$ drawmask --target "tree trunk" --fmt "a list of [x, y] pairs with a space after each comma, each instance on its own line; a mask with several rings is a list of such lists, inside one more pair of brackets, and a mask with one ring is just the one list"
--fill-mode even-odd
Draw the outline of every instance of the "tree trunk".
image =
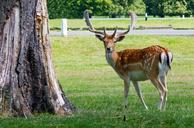
[[46, 0], [0, 0], [0, 113], [4, 115], [17, 116], [29, 116], [36, 113], [46, 112], [63, 115], [71, 114], [75, 108], [69, 101], [64, 94], [61, 87], [57, 81], [55, 74], [54, 69], [51, 58], [51, 52], [49, 36], [48, 21], [48, 14], [47, 9]]

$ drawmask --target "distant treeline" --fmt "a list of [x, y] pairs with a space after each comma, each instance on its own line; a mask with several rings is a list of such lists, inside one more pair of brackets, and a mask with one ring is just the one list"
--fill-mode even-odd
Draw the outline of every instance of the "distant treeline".
[[92, 15], [103, 16], [115, 17], [126, 16], [130, 10], [136, 12], [136, 14], [140, 15], [144, 15], [147, 11], [148, 15], [150, 15], [162, 17], [167, 16], [183, 16], [181, 15], [189, 16], [194, 14], [194, 0], [48, 0], [48, 4], [49, 16], [51, 18], [82, 18], [83, 16], [83, 10], [88, 9]]

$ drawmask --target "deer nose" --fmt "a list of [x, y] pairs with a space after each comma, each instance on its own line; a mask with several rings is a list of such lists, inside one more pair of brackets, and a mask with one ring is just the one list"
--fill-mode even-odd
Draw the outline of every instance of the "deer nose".
[[107, 48], [107, 51], [110, 51], [111, 49], [112, 48]]
[[112, 51], [112, 48], [107, 47], [107, 51], [110, 51], [108, 52]]

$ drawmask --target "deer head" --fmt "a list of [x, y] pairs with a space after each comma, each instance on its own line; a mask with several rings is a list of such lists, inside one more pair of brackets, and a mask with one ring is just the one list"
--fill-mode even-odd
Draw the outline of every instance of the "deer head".
[[127, 30], [124, 32], [118, 33], [117, 30], [117, 26], [115, 29], [113, 33], [112, 34], [108, 34], [106, 31], [105, 27], [104, 26], [104, 31], [99, 31], [95, 30], [95, 29], [92, 25], [89, 19], [89, 14], [87, 10], [85, 10], [84, 13], [85, 21], [89, 29], [89, 31], [95, 33], [95, 36], [101, 41], [103, 41], [106, 52], [109, 53], [115, 50], [115, 43], [116, 43], [123, 40], [124, 39], [126, 34], [134, 28], [135, 18], [135, 13], [129, 13], [129, 14], [131, 17], [131, 25], [129, 25]]

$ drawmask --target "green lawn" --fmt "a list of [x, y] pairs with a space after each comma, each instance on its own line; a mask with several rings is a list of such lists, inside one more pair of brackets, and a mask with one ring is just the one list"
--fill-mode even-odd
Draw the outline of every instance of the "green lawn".
[[[137, 21], [136, 26], [138, 29], [140, 26], [147, 27], [168, 27], [170, 24], [173, 28], [178, 29], [194, 29], [194, 20], [193, 18], [185, 19], [180, 19], [176, 18], [172, 19], [152, 19], [154, 18], [147, 20], [149, 21], [139, 20]], [[105, 26], [107, 28], [113, 28], [116, 26], [118, 26], [120, 28], [127, 28], [129, 23], [129, 21], [127, 20], [92, 20], [93, 25], [97, 28], [101, 28]], [[86, 27], [85, 23], [83, 19], [68, 19], [68, 28], [74, 29], [77, 28], [86, 28]], [[61, 28], [61, 19], [51, 19], [49, 22], [50, 27], [52, 30], [56, 30]]]
[[169, 92], [168, 96], [167, 107], [165, 111], [158, 111], [155, 104], [160, 100], [157, 92], [153, 85], [148, 81], [146, 82], [142, 82], [142, 91], [146, 102], [149, 108], [148, 112], [144, 109], [134, 90], [133, 86], [131, 86], [129, 100], [127, 115], [127, 121], [123, 123], [123, 82], [117, 75], [110, 66], [107, 65], [104, 55], [104, 51], [103, 44], [94, 37], [83, 37], [52, 37], [53, 60], [58, 78], [61, 83], [66, 94], [76, 107], [78, 111], [69, 117], [60, 117], [47, 114], [44, 114], [27, 119], [17, 118], [5, 118], [7, 119], [0, 118], [0, 128], [46, 128], [102, 128], [110, 128], [114, 127], [119, 128], [193, 128], [194, 126], [194, 49], [194, 37], [173, 36], [175, 37], [167, 36], [127, 36], [123, 42], [117, 44], [117, 49], [119, 50], [127, 48], [142, 48], [154, 44], [158, 44], [169, 48], [174, 54], [174, 61], [172, 65], [172, 71], [169, 72], [168, 79], [168, 88]]

